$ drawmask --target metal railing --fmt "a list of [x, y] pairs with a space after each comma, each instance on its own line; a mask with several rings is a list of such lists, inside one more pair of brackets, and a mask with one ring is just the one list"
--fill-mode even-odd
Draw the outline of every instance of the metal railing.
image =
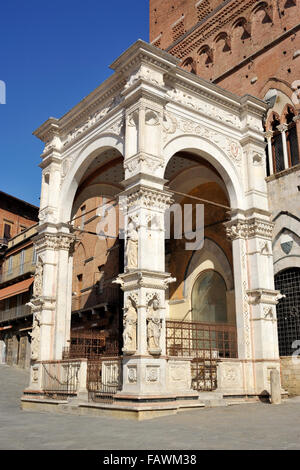
[[235, 326], [224, 324], [211, 324], [196, 322], [182, 322], [170, 320], [166, 322], [166, 344], [167, 356], [191, 357], [192, 388], [201, 391], [209, 391], [217, 389], [217, 363], [223, 358], [237, 358], [237, 334]]
[[2, 322], [24, 317], [32, 315], [30, 307], [26, 305], [20, 305], [18, 306], [12, 307], [8, 309], [1, 311], [0, 312], [0, 322]]
[[42, 388], [45, 394], [55, 398], [61, 396], [75, 396], [78, 389], [79, 380], [78, 376], [81, 364], [81, 362], [77, 360], [68, 360], [66, 361], [46, 361], [42, 363]]
[[80, 331], [71, 331], [70, 346], [63, 349], [63, 359], [70, 359], [79, 358], [96, 359], [105, 356], [114, 356], [118, 355], [120, 346], [120, 340], [117, 338], [107, 338], [104, 330], [84, 330]]

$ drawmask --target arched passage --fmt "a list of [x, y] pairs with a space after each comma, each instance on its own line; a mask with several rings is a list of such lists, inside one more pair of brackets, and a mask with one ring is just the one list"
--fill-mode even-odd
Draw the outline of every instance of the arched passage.
[[[170, 238], [166, 240], [166, 269], [176, 280], [169, 286], [168, 311], [168, 331], [175, 329], [175, 334], [190, 337], [190, 353], [194, 358], [192, 365], [192, 379], [194, 388], [200, 390], [213, 390], [216, 385], [216, 370], [215, 357], [237, 357], [233, 259], [231, 242], [227, 239], [224, 224], [228, 219], [228, 212], [232, 201], [237, 203], [234, 184], [220, 164], [221, 156], [218, 165], [225, 177], [226, 182], [214, 165], [216, 156], [216, 150], [213, 157], [207, 151], [210, 144], [205, 144], [206, 151], [185, 149], [172, 155], [165, 169], [164, 178], [168, 181], [167, 185], [174, 194], [175, 205], [170, 209]], [[194, 247], [190, 248], [187, 243], [192, 231], [196, 237], [201, 234], [202, 240], [198, 239]], [[176, 354], [184, 354], [186, 346], [184, 342], [177, 344]], [[207, 364], [202, 363], [204, 355], [208, 360]], [[223, 164], [228, 163], [223, 154]], [[203, 212], [197, 212], [201, 204]], [[173, 142], [173, 149], [178, 143]], [[203, 378], [207, 374], [207, 381]]]
[[[76, 237], [73, 253], [72, 293], [71, 312], [71, 323], [70, 346], [68, 354], [77, 356], [81, 353], [85, 357], [93, 357], [109, 353], [118, 355], [121, 348], [122, 294], [118, 285], [113, 284], [114, 279], [123, 271], [123, 241], [119, 239], [119, 224], [118, 195], [122, 190], [121, 182], [124, 178], [123, 158], [118, 148], [105, 146], [98, 148], [99, 141], [95, 141], [84, 150], [76, 161], [75, 167], [71, 169], [66, 181], [64, 191], [67, 201], [61, 212], [64, 219], [69, 219]], [[68, 181], [73, 173], [73, 180], [67, 188]], [[105, 143], [102, 138], [101, 143]]]

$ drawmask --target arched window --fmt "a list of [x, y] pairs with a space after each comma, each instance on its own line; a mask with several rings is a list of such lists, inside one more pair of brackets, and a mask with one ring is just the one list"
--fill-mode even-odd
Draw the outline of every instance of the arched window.
[[292, 108], [293, 107], [288, 107], [287, 113], [285, 114], [286, 120], [287, 125], [288, 123], [288, 129], [286, 133], [287, 143], [287, 147], [289, 162], [289, 166], [293, 166], [298, 164], [299, 162], [299, 155], [298, 144], [296, 124], [294, 120], [295, 114]]
[[196, 74], [196, 65], [192, 57], [188, 57], [183, 63], [182, 66], [183, 68], [192, 73]]
[[192, 320], [207, 323], [227, 323], [227, 309], [226, 286], [225, 282], [221, 275], [213, 270], [207, 270], [200, 275], [195, 282], [192, 293]]
[[300, 268], [295, 267], [284, 270], [275, 275], [275, 288], [281, 292], [285, 297], [280, 300], [276, 308], [277, 310], [277, 323], [278, 329], [279, 351], [280, 356], [291, 356], [298, 347], [293, 347], [293, 342], [300, 339]]

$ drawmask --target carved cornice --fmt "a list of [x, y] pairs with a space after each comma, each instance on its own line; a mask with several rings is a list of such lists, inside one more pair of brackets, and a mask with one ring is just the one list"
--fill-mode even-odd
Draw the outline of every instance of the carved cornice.
[[283, 297], [278, 290], [260, 289], [254, 289], [252, 290], [247, 290], [248, 300], [250, 304], [254, 304], [255, 305], [260, 303], [273, 305], [277, 305], [278, 301]]
[[122, 290], [125, 292], [137, 291], [140, 288], [155, 289], [159, 291], [165, 291], [170, 283], [176, 279], [171, 278], [170, 273], [157, 272], [153, 271], [141, 270], [135, 270], [119, 275], [118, 278], [113, 282], [120, 284]]
[[145, 153], [140, 153], [129, 158], [124, 161], [124, 167], [128, 172], [130, 176], [139, 173], [147, 173], [150, 171], [151, 174], [155, 173], [159, 168], [163, 168], [165, 163], [163, 158], [156, 157], [156, 156]]

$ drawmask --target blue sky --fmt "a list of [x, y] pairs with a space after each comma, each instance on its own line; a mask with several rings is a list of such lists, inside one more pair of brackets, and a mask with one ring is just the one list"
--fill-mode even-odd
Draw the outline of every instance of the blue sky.
[[43, 144], [31, 133], [50, 116], [59, 117], [94, 89], [112, 73], [108, 67], [119, 55], [139, 38], [148, 41], [148, 7], [149, 0], [116, 0], [112, 1], [90, 0], [52, 0], [48, 2], [33, 0], [12, 0], [1, 4], [0, 53], [0, 79], [6, 82], [6, 105], [0, 104], [0, 153], [1, 159], [0, 190], [1, 190], [39, 206], [41, 170], [38, 166]]

